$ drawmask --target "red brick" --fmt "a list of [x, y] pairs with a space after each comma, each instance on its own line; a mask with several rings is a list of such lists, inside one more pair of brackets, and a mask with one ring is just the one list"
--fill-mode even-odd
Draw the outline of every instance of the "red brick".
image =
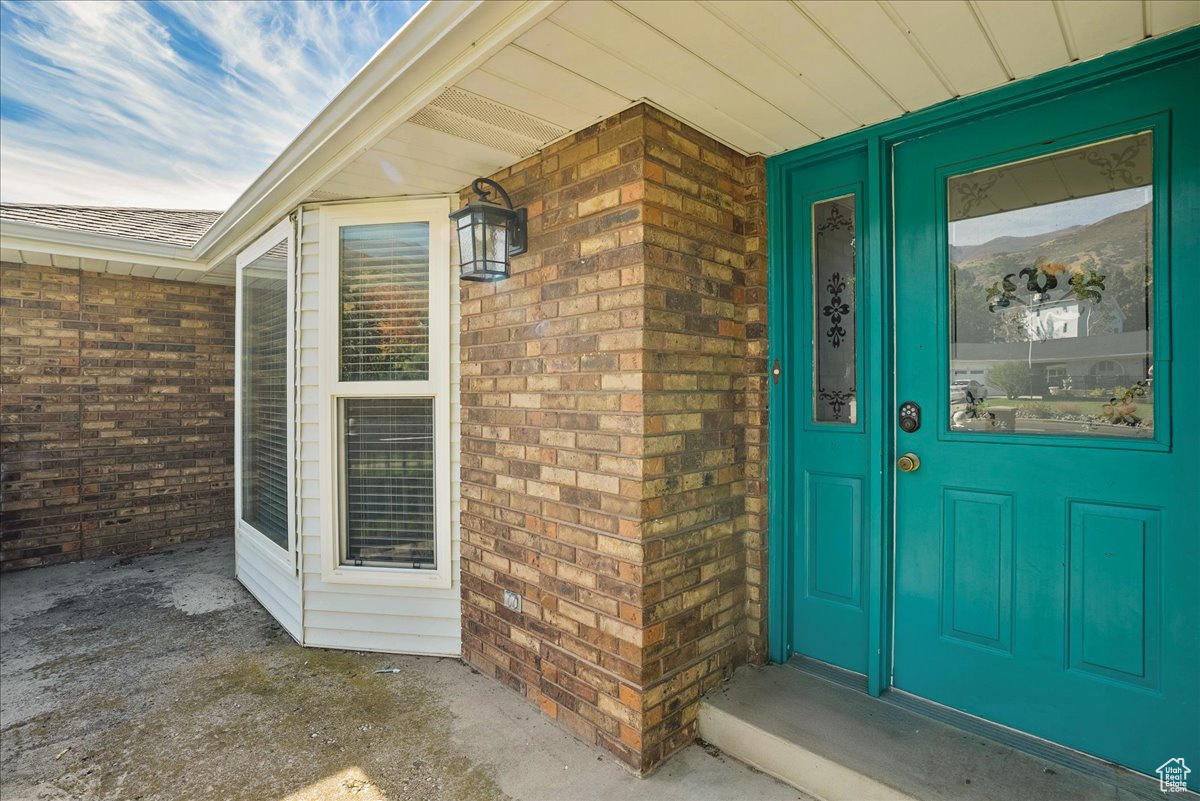
[[[572, 654], [544, 695], [557, 705], [557, 721], [643, 772], [694, 737], [698, 698], [739, 663], [765, 655], [762, 591], [766, 513], [765, 172], [762, 159], [742, 156], [644, 104], [586, 129], [511, 168], [503, 178], [518, 204], [537, 204], [538, 224], [529, 256], [516, 260], [507, 283], [462, 286], [464, 377], [481, 377], [464, 382], [463, 502], [464, 566], [472, 580], [495, 588], [482, 594], [464, 587], [464, 612], [474, 619], [474, 604], [493, 605], [514, 542], [539, 553], [526, 569], [536, 571], [539, 607], [512, 619], [506, 632], [490, 615], [479, 618], [492, 642], [553, 642]], [[466, 659], [488, 669], [496, 662], [481, 638], [464, 637]], [[513, 649], [500, 678], [524, 676], [530, 648]]]
[[0, 354], [4, 453], [3, 518], [4, 537], [0, 550], [0, 570], [150, 550], [189, 541], [232, 534], [233, 437], [233, 288], [6, 263], [0, 265], [0, 325], [4, 339]]

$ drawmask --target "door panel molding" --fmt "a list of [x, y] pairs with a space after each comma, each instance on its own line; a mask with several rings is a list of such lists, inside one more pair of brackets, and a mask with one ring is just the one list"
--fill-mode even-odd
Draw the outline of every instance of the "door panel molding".
[[1067, 514], [1070, 540], [1068, 550], [1068, 665], [1071, 670], [1091, 673], [1111, 680], [1158, 690], [1161, 653], [1162, 583], [1161, 512], [1157, 508], [1124, 506], [1109, 503], [1069, 500]]
[[946, 638], [989, 648], [1008, 654], [1012, 652], [1013, 588], [1013, 554], [1014, 544], [1013, 515], [1014, 499], [1011, 494], [947, 487], [943, 489], [943, 547], [942, 622], [941, 635]]
[[808, 472], [806, 483], [806, 503], [808, 511], [805, 541], [808, 552], [806, 562], [808, 569], [806, 592], [809, 597], [848, 606], [859, 611], [863, 611], [863, 558], [865, 553], [862, 520], [862, 477]]

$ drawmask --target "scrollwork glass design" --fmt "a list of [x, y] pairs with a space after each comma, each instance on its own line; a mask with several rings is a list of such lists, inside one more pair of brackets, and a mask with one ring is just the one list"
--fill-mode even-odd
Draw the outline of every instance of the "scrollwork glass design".
[[857, 321], [856, 208], [853, 194], [812, 204], [813, 346], [813, 418], [814, 422], [853, 425], [857, 420], [858, 408], [856, 392], [857, 366], [856, 339]]

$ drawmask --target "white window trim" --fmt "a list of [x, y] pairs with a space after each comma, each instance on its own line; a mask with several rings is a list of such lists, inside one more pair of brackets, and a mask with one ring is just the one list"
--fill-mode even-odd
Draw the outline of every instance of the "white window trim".
[[[450, 280], [450, 197], [432, 199], [406, 200], [321, 207], [319, 229], [320, 306], [320, 374], [321, 544], [322, 581], [329, 583], [407, 587], [451, 588], [453, 577], [451, 545], [451, 425]], [[418, 397], [434, 398], [434, 442], [435, 542], [436, 569], [344, 565], [341, 560], [340, 479], [338, 400], [344, 398], [367, 398]], [[429, 224], [429, 379], [425, 381], [339, 381], [340, 353], [339, 277], [340, 267], [339, 229], [345, 226], [424, 221]]]
[[[295, 524], [295, 409], [294, 405], [295, 363], [293, 356], [295, 349], [294, 314], [295, 277], [294, 273], [295, 231], [290, 219], [284, 218], [238, 255], [236, 261], [235, 316], [235, 410], [234, 459], [235, 537], [265, 559], [290, 574], [297, 572], [297, 536]], [[285, 323], [286, 329], [286, 366], [287, 474], [284, 481], [287, 491], [287, 548], [283, 548], [242, 519], [243, 464], [242, 453], [243, 412], [242, 405], [243, 371], [244, 268], [283, 241], [287, 242]]]

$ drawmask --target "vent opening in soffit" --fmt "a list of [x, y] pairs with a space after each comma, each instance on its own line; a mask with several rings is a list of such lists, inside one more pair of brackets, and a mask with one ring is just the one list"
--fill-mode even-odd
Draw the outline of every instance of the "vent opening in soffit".
[[451, 87], [410, 118], [409, 122], [523, 157], [534, 152], [546, 144], [569, 133], [567, 129], [462, 89]]

